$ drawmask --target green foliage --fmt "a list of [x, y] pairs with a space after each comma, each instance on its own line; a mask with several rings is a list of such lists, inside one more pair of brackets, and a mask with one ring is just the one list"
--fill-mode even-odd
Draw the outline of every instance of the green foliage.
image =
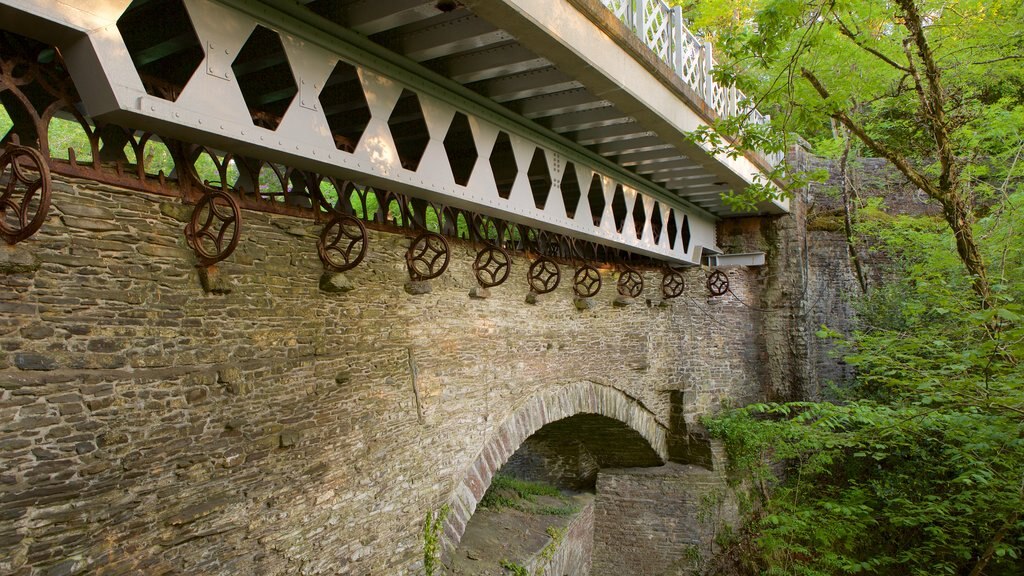
[[[753, 125], [743, 115], [718, 121], [712, 128], [695, 131], [691, 137], [712, 151], [733, 155], [749, 150], [782, 151], [795, 133], [810, 141], [818, 154], [835, 158], [846, 140], [833, 115], [842, 111], [877, 143], [922, 166], [937, 162], [938, 148], [928, 117], [937, 113], [922, 102], [913, 80], [914, 74], [923, 79], [925, 67], [905, 25], [903, 2], [892, 0], [678, 0], [692, 26], [715, 42], [716, 81], [741, 89], [760, 112], [771, 115], [771, 126]], [[911, 3], [922, 16], [929, 45], [939, 70], [944, 130], [948, 133], [952, 156], [966, 166], [955, 170], [971, 183], [985, 175], [984, 163], [975, 160], [1000, 156], [1020, 142], [1024, 119], [1020, 106], [1024, 90], [1024, 42], [1019, 31], [1024, 27], [1024, 3], [1019, 0], [924, 0]], [[745, 209], [781, 193], [761, 180], [744, 192], [731, 195], [729, 203]], [[799, 185], [808, 178], [783, 165], [768, 176]], [[853, 152], [878, 154], [862, 143]], [[810, 82], [811, 76], [819, 82], [827, 98]]]
[[507, 559], [503, 559], [500, 563], [501, 567], [514, 576], [531, 576], [527, 568], [515, 562], [510, 561]]
[[433, 576], [440, 567], [441, 542], [441, 538], [444, 522], [450, 511], [449, 505], [445, 504], [436, 512], [428, 511], [426, 515], [423, 527], [424, 549], [424, 570], [425, 576]]
[[566, 529], [553, 526], [548, 526], [544, 531], [551, 539], [544, 547], [538, 555], [541, 561], [535, 571], [534, 576], [543, 576], [548, 562], [553, 558], [564, 538], [566, 534]]
[[[495, 510], [509, 508], [538, 515], [569, 516], [578, 512], [578, 507], [556, 487], [540, 482], [523, 480], [499, 473], [494, 476], [486, 493], [479, 503], [479, 507]], [[547, 504], [538, 501], [538, 497], [546, 497], [556, 499], [559, 504]]]
[[1007, 195], [977, 227], [978, 237], [988, 239], [986, 257], [1002, 261], [993, 289], [997, 304], [988, 310], [979, 308], [943, 224], [934, 218], [900, 216], [862, 221], [863, 230], [892, 261], [885, 283], [857, 303], [859, 328], [847, 339], [824, 326], [821, 335], [836, 340], [858, 375], [833, 403], [754, 404], [707, 421], [710, 431], [726, 441], [735, 477], [761, 488], [762, 500], [748, 527], [754, 545], [744, 550], [762, 575], [813, 575], [860, 574], [929, 576], [939, 574], [1010, 576], [1024, 572], [1024, 369], [1018, 359], [1024, 357], [1024, 236], [1015, 231], [1024, 217], [1024, 190]]

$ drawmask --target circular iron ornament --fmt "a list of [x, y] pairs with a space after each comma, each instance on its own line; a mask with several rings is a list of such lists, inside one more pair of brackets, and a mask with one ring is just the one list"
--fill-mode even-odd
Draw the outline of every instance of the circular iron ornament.
[[511, 264], [511, 258], [507, 251], [497, 246], [488, 246], [478, 252], [473, 263], [474, 274], [479, 285], [485, 288], [495, 287], [505, 282], [510, 274]]
[[709, 275], [706, 283], [708, 291], [712, 296], [720, 296], [725, 294], [729, 289], [729, 281], [728, 277], [724, 272], [716, 270]]
[[685, 289], [685, 281], [684, 277], [680, 272], [673, 270], [666, 270], [663, 275], [661, 286], [661, 290], [663, 298], [668, 299], [672, 299], [681, 296]]
[[185, 228], [186, 241], [195, 252], [201, 265], [208, 266], [227, 258], [236, 248], [240, 237], [241, 227], [241, 213], [239, 204], [233, 196], [222, 190], [210, 190], [200, 199], [193, 210], [190, 221]]
[[12, 144], [0, 157], [0, 182], [10, 169], [10, 174], [6, 179], [6, 184], [0, 190], [0, 235], [7, 243], [12, 245], [27, 238], [40, 229], [48, 214], [51, 200], [51, 180], [49, 166], [40, 152], [32, 148]]
[[408, 272], [411, 279], [415, 281], [429, 280], [440, 276], [447, 269], [450, 259], [450, 249], [447, 240], [441, 235], [430, 232], [424, 232], [414, 240], [406, 253], [406, 260]]
[[588, 298], [596, 296], [601, 289], [602, 283], [600, 272], [594, 267], [585, 264], [576, 270], [574, 277], [573, 291], [579, 298]]
[[620, 295], [635, 298], [641, 295], [644, 287], [644, 281], [641, 274], [633, 270], [627, 270], [618, 277], [617, 290]]
[[527, 272], [527, 279], [532, 291], [538, 294], [545, 294], [551, 292], [556, 289], [560, 281], [560, 269], [554, 261], [546, 257], [540, 257], [532, 263]]
[[355, 268], [363, 259], [367, 253], [368, 238], [366, 229], [362, 222], [355, 218], [345, 215], [336, 215], [322, 230], [317, 243], [318, 254], [325, 268], [337, 272], [342, 272]]

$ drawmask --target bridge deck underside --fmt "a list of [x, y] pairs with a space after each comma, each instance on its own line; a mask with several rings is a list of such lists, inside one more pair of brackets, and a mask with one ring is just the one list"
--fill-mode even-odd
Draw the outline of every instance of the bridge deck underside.
[[[318, 172], [360, 187], [392, 191], [668, 261], [694, 263], [715, 250], [715, 215], [723, 212], [720, 193], [731, 186], [704, 160], [693, 159], [614, 102], [597, 96], [575, 73], [562, 69], [505, 30], [459, 3], [416, 0], [316, 0], [300, 3], [247, 0], [121, 0], [107, 9], [105, 28], [83, 28], [87, 35], [58, 43], [87, 111], [99, 125], [114, 123], [228, 152], [240, 162], [246, 157]], [[260, 177], [246, 179], [243, 174], [221, 185], [252, 192], [263, 184]], [[32, 18], [69, 19], [57, 7]], [[316, 200], [306, 197], [297, 203], [313, 208]], [[284, 181], [279, 200], [290, 201]], [[9, 0], [15, 9], [32, 1]]]

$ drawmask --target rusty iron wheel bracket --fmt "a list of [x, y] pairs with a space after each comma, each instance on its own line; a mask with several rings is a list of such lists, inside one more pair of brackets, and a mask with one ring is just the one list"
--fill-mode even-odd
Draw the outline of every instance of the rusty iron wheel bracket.
[[590, 298], [596, 296], [599, 292], [602, 286], [602, 281], [600, 273], [596, 268], [587, 264], [584, 264], [575, 271], [573, 289], [575, 294], [581, 298]]
[[642, 275], [638, 272], [630, 268], [626, 267], [619, 277], [617, 284], [617, 290], [620, 295], [635, 298], [641, 296], [644, 286], [644, 281]]
[[450, 259], [450, 248], [446, 239], [441, 235], [431, 232], [424, 232], [414, 239], [406, 253], [407, 270], [411, 280], [416, 281], [429, 280], [440, 276], [447, 269]]
[[473, 271], [478, 284], [484, 288], [495, 287], [505, 282], [510, 275], [511, 263], [511, 258], [508, 252], [499, 246], [491, 245], [480, 250], [473, 261]]
[[716, 270], [709, 275], [707, 279], [706, 284], [709, 294], [716, 297], [724, 295], [725, 293], [729, 291], [729, 278], [725, 273], [719, 270]]
[[537, 294], [545, 294], [554, 291], [557, 287], [560, 281], [560, 268], [553, 260], [542, 256], [533, 262], [529, 268], [527, 274], [527, 279], [532, 291]]
[[685, 278], [679, 271], [671, 269], [664, 269], [661, 285], [662, 298], [666, 299], [671, 299], [676, 298], [682, 295], [685, 289]]
[[239, 203], [231, 194], [221, 190], [209, 190], [199, 201], [194, 208], [189, 222], [185, 228], [186, 241], [195, 252], [201, 266], [209, 266], [227, 258], [236, 248], [240, 237], [242, 221]]
[[[0, 235], [8, 244], [12, 245], [29, 237], [39, 230], [48, 216], [51, 200], [51, 178], [48, 163], [41, 153], [33, 148], [11, 143], [0, 157], [0, 183], [6, 178], [6, 184], [2, 187], [0, 195]], [[11, 173], [6, 177], [9, 167]]]
[[323, 229], [317, 243], [318, 254], [325, 268], [335, 272], [342, 272], [353, 269], [362, 261], [366, 254], [368, 243], [368, 235], [365, 226], [357, 219], [347, 215], [337, 213]]

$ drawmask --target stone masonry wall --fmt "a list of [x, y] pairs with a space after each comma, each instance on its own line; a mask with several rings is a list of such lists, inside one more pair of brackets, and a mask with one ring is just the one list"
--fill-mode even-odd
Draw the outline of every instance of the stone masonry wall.
[[[231, 292], [217, 296], [203, 292], [181, 230], [186, 209], [175, 201], [82, 181], [58, 181], [50, 218], [38, 234], [14, 247], [0, 246], [0, 546], [0, 574], [413, 574], [422, 569], [422, 519], [450, 500], [480, 452], [503, 422], [530, 399], [582, 380], [628, 393], [667, 426], [672, 390], [685, 390], [687, 418], [693, 419], [725, 403], [740, 404], [763, 398], [761, 313], [726, 297], [708, 300], [699, 268], [688, 271], [686, 297], [659, 307], [657, 272], [646, 273], [645, 297], [629, 307], [613, 307], [614, 284], [610, 274], [593, 310], [576, 310], [568, 281], [537, 305], [525, 304], [525, 257], [517, 254], [512, 279], [484, 300], [470, 299], [472, 246], [454, 241], [453, 264], [428, 294], [413, 296], [403, 291], [405, 236], [373, 232], [367, 260], [346, 275], [352, 291], [328, 294], [317, 288], [322, 269], [315, 251], [316, 225], [294, 218], [245, 211], [242, 241], [233, 257], [218, 265], [218, 276]], [[757, 271], [730, 269], [731, 290], [747, 301], [758, 301]]]
[[664, 576], [702, 573], [698, 569], [712, 557], [716, 527], [723, 524], [734, 525], [738, 518], [737, 505], [722, 470], [711, 471], [697, 466], [669, 463], [662, 467], [602, 470], [598, 473], [594, 511], [594, 546], [592, 571], [594, 575], [642, 574], [646, 576]]
[[549, 552], [547, 546], [527, 566], [531, 574], [558, 576], [590, 576], [592, 572], [592, 558], [594, 546], [594, 504], [591, 500], [580, 510], [565, 529], [564, 533], [557, 542], [553, 540], [547, 545], [552, 547]]

